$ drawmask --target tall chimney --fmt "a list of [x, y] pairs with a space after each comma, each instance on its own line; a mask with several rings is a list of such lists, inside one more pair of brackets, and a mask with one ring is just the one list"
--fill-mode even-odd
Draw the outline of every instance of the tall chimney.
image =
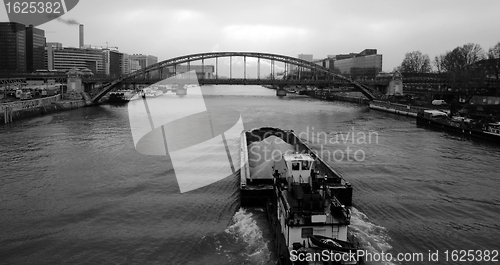
[[82, 49], [84, 45], [84, 28], [83, 24], [80, 24], [79, 27], [79, 45], [80, 49]]

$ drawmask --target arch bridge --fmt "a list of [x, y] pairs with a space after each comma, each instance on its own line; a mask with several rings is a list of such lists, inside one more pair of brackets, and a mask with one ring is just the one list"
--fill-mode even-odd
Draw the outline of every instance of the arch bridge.
[[[253, 52], [210, 52], [182, 56], [162, 61], [142, 69], [120, 77], [101, 86], [100, 91], [92, 98], [92, 102], [98, 102], [103, 96], [122, 83], [135, 83], [152, 84], [167, 78], [168, 72], [167, 68], [173, 68], [175, 73], [177, 67], [182, 64], [187, 64], [187, 71], [190, 70], [191, 62], [196, 61], [201, 61], [202, 69], [204, 69], [206, 59], [215, 59], [215, 78], [206, 79], [206, 78], [198, 80], [200, 85], [207, 84], [252, 85], [271, 85], [275, 86], [298, 85], [326, 85], [340, 82], [352, 86], [363, 94], [370, 100], [375, 99], [374, 92], [368, 87], [334, 72], [330, 69], [317, 64], [296, 58], [283, 55]], [[284, 63], [285, 69], [285, 73], [288, 73], [290, 64], [296, 66], [298, 72], [294, 75], [288, 75], [283, 79], [273, 79], [275, 72], [275, 62], [279, 62]], [[243, 57], [244, 78], [232, 78], [232, 57]], [[219, 78], [218, 73], [218, 58], [229, 57], [229, 78]], [[247, 78], [247, 58], [257, 58], [257, 78]], [[269, 60], [271, 67], [271, 78], [260, 78], [260, 60]], [[309, 71], [306, 77], [305, 68]]]

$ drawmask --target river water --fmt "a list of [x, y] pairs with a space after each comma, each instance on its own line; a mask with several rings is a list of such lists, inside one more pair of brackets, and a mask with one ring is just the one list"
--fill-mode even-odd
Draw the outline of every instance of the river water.
[[[166, 157], [142, 155], [135, 150], [130, 128], [127, 106], [100, 105], [15, 122], [0, 128], [0, 264], [275, 264], [264, 212], [260, 209], [243, 209], [239, 207], [238, 178], [233, 175], [211, 185], [186, 193], [180, 193], [171, 163]], [[452, 250], [499, 250], [500, 221], [500, 147], [489, 143], [473, 141], [417, 127], [414, 119], [369, 110], [366, 106], [340, 102], [328, 102], [296, 95], [277, 98], [274, 90], [253, 86], [208, 86], [202, 88], [207, 104], [215, 104], [238, 111], [241, 115], [245, 129], [268, 126], [294, 130], [315, 149], [354, 186], [354, 205], [351, 230], [371, 253], [423, 253], [424, 262], [373, 262], [369, 264], [491, 264], [483, 262], [460, 262], [451, 260]], [[428, 262], [428, 254], [437, 252], [440, 261]], [[447, 262], [445, 252], [449, 252]]]

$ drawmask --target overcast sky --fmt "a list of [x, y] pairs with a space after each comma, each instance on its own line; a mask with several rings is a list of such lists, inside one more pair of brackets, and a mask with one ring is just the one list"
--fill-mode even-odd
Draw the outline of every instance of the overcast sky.
[[[383, 54], [383, 70], [390, 71], [401, 63], [406, 52], [418, 50], [432, 57], [471, 42], [479, 44], [486, 51], [500, 41], [500, 0], [474, 1], [467, 0], [369, 1], [345, 0], [341, 1], [323, 0], [248, 0], [244, 1], [230, 0], [213, 1], [197, 0], [105, 0], [80, 0], [79, 4], [62, 18], [66, 20], [73, 19], [85, 26], [85, 44], [104, 46], [118, 46], [120, 51], [131, 54], [138, 53], [155, 55], [161, 60], [194, 53], [214, 51], [250, 51], [276, 53], [296, 57], [299, 53], [313, 54], [315, 59], [341, 53], [359, 52], [367, 48], [377, 49], [379, 54]], [[55, 20], [39, 26], [45, 33], [48, 42], [60, 42], [65, 46], [78, 47], [78, 26]], [[8, 21], [3, 7], [0, 11], [1, 21]]]

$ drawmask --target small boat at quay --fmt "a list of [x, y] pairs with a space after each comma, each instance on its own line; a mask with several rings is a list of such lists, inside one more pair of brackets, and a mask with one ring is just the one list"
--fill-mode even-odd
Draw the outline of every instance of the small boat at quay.
[[133, 90], [119, 90], [117, 91], [110, 92], [110, 93], [108, 101], [110, 103], [126, 103], [133, 100], [136, 100], [140, 98], [139, 93]]
[[160, 96], [161, 96], [165, 93], [163, 91], [155, 88], [151, 88], [147, 89], [144, 89], [142, 92], [144, 96], [144, 97], [148, 98], [152, 98]]
[[433, 128], [434, 129], [446, 131], [451, 133], [458, 134], [463, 136], [486, 140], [500, 144], [500, 122], [483, 122], [463, 117], [449, 117], [448, 113], [438, 110], [425, 110], [419, 113], [418, 113], [416, 121], [417, 126]]

